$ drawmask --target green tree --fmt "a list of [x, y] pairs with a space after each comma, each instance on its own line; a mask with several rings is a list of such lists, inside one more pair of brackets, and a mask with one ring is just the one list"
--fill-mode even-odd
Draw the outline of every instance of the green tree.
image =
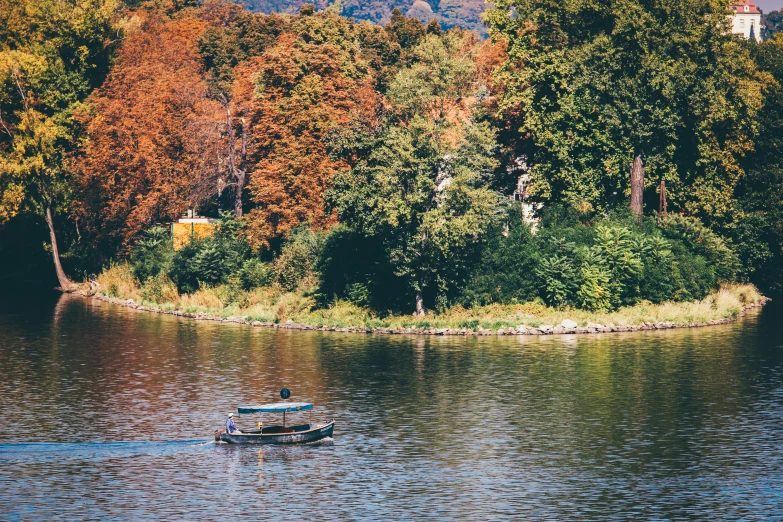
[[117, 35], [114, 24], [120, 4], [117, 0], [76, 0], [70, 3], [53, 0], [0, 0], [0, 11], [3, 23], [0, 32], [0, 224], [24, 211], [32, 211], [44, 216], [49, 228], [53, 259], [61, 288], [68, 289], [72, 284], [61, 267], [53, 217], [55, 210], [67, 213], [70, 189], [66, 159], [78, 140], [78, 128], [74, 123], [74, 114], [83, 107], [83, 102], [106, 74], [113, 44]]
[[424, 314], [424, 304], [442, 307], [458, 293], [458, 287], [469, 278], [493, 227], [502, 217], [500, 195], [491, 189], [497, 165], [495, 157], [495, 134], [490, 125], [475, 118], [474, 107], [462, 102], [475, 93], [475, 66], [470, 58], [475, 41], [469, 32], [454, 31], [442, 36], [422, 34], [424, 29], [399, 15], [387, 29], [408, 24], [423, 29], [417, 44], [407, 52], [412, 64], [398, 71], [387, 92], [390, 109], [377, 125], [367, 125], [364, 131], [344, 133], [337, 140], [340, 151], [356, 152], [351, 170], [337, 174], [327, 200], [330, 207], [336, 209], [338, 218], [357, 233], [383, 246], [384, 261], [407, 286], [410, 297], [415, 297], [415, 314]]
[[389, 125], [381, 133], [367, 158], [362, 159], [349, 171], [336, 176], [330, 200], [341, 221], [367, 237], [380, 238], [386, 256], [398, 276], [404, 279], [415, 298], [416, 314], [423, 314], [425, 295], [428, 302], [440, 304], [469, 273], [486, 239], [486, 233], [494, 221], [499, 202], [497, 194], [488, 188], [488, 182], [496, 164], [491, 155], [494, 134], [487, 124], [472, 124], [465, 127], [463, 136], [453, 146], [445, 139], [446, 129], [417, 115], [406, 127]]
[[[636, 214], [640, 214], [642, 187], [649, 189], [665, 179], [671, 206], [713, 219], [729, 220], [733, 207], [733, 191], [744, 173], [739, 161], [750, 148], [759, 128], [756, 119], [769, 76], [758, 72], [743, 41], [729, 34], [725, 3], [718, 0], [615, 0], [595, 3], [578, 0], [500, 0], [488, 15], [492, 36], [509, 42], [508, 57], [495, 76], [505, 87], [499, 106], [505, 117], [520, 117], [519, 138], [530, 162], [534, 182], [531, 191], [540, 201], [563, 201], [599, 209], [612, 208], [633, 194]], [[633, 162], [639, 183], [634, 191], [628, 175]]]
[[779, 10], [775, 10], [762, 15], [761, 25], [765, 28], [762, 33], [763, 40], [767, 40], [773, 38], [775, 34], [783, 32], [783, 9]]
[[732, 227], [728, 230], [742, 262], [744, 275], [757, 284], [767, 288], [780, 286], [783, 276], [783, 130], [783, 48], [783, 32], [759, 45], [750, 44], [760, 69], [769, 72], [775, 78], [775, 85], [766, 92], [764, 106], [759, 116], [760, 134], [754, 151], [750, 154], [745, 163], [748, 174], [741, 182], [737, 196], [738, 215]]

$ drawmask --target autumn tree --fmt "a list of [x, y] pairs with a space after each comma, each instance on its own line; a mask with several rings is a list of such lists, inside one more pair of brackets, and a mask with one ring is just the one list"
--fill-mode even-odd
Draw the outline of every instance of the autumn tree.
[[222, 166], [218, 182], [222, 188], [227, 187], [234, 191], [234, 211], [236, 217], [241, 218], [243, 214], [243, 193], [248, 177], [247, 148], [249, 139], [247, 122], [242, 113], [242, 105], [234, 101], [232, 93], [235, 67], [250, 58], [261, 55], [265, 49], [275, 44], [278, 36], [289, 26], [290, 18], [274, 14], [269, 16], [253, 14], [243, 9], [240, 5], [219, 0], [210, 0], [202, 5], [201, 18], [210, 24], [198, 38], [199, 53], [204, 64], [210, 96], [221, 105], [224, 117], [221, 133], [225, 139], [220, 161]]
[[196, 43], [207, 24], [186, 13], [171, 20], [153, 12], [138, 12], [135, 18], [136, 29], [130, 31], [103, 86], [92, 95], [85, 123], [89, 138], [77, 162], [79, 174], [79, 214], [88, 225], [87, 232], [98, 238], [104, 248], [110, 251], [120, 245], [127, 245], [145, 228], [155, 223], [176, 218], [185, 208], [198, 206], [217, 192], [221, 143], [219, 132], [223, 117], [220, 105], [210, 99]]
[[119, 3], [112, 0], [77, 0], [65, 3], [53, 0], [0, 0], [0, 224], [27, 210], [43, 215], [49, 228], [51, 252], [60, 286], [68, 290], [72, 285], [61, 266], [54, 224], [54, 212], [68, 213], [71, 190], [70, 177], [65, 162], [78, 137], [73, 122], [74, 114], [83, 107], [84, 100], [104, 77], [117, 34], [115, 25]]
[[[323, 195], [336, 172], [348, 167], [344, 161], [330, 158], [323, 141], [331, 130], [348, 124], [354, 111], [359, 110], [356, 100], [363, 87], [375, 85], [371, 67], [361, 54], [359, 35], [372, 33], [368, 31], [357, 34], [356, 24], [327, 12], [292, 19], [291, 32], [280, 36], [275, 44], [258, 57], [252, 58], [235, 69], [236, 80], [233, 98], [242, 101], [242, 110], [248, 122], [250, 138], [249, 147], [250, 178], [248, 188], [255, 207], [248, 214], [248, 237], [255, 248], [265, 248], [301, 224], [308, 224], [317, 229], [334, 223], [333, 215], [324, 211]], [[377, 51], [370, 56], [377, 60]]]
[[574, 0], [556, 1], [500, 0], [488, 16], [492, 36], [509, 42], [508, 58], [496, 76], [504, 86], [500, 110], [512, 118], [519, 113], [518, 140], [523, 142], [532, 170], [534, 196], [545, 202], [567, 201], [580, 206], [602, 209], [625, 204], [633, 193], [636, 212], [641, 212], [642, 188], [648, 190], [665, 180], [671, 206], [715, 220], [731, 219], [733, 190], [744, 174], [739, 161], [750, 148], [758, 129], [756, 117], [768, 77], [758, 73], [743, 43], [730, 33], [723, 1], [621, 0], [592, 4]]

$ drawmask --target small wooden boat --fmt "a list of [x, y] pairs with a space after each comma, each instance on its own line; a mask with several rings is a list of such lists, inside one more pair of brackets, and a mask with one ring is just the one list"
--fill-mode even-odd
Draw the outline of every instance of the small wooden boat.
[[262, 413], [283, 413], [283, 426], [258, 426], [261, 429], [229, 433], [224, 429], [215, 431], [215, 440], [233, 444], [291, 444], [315, 442], [333, 436], [335, 420], [320, 424], [303, 424], [292, 426], [287, 426], [285, 417], [287, 413], [312, 410], [313, 405], [309, 403], [284, 402], [280, 403], [238, 408], [239, 414]]

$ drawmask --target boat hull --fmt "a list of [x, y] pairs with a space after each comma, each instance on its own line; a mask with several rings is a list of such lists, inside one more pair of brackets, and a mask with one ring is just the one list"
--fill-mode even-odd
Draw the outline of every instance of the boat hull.
[[236, 433], [230, 434], [222, 430], [219, 435], [220, 441], [231, 444], [296, 444], [316, 442], [325, 438], [333, 436], [334, 420], [322, 426], [305, 431], [290, 433], [264, 434], [252, 433], [244, 433], [240, 434]]

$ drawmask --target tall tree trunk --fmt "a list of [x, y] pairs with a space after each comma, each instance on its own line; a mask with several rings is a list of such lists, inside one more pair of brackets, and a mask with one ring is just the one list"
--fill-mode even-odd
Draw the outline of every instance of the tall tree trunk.
[[243, 214], [242, 205], [242, 194], [245, 183], [246, 170], [247, 135], [245, 119], [242, 119], [241, 128], [241, 155], [239, 159], [239, 166], [237, 166], [237, 155], [233, 122], [229, 98], [221, 93], [220, 100], [225, 107], [229, 155], [229, 167], [230, 173], [234, 180], [235, 190], [235, 195], [234, 208], [236, 217], [241, 218]]
[[643, 200], [644, 178], [644, 167], [641, 154], [640, 154], [635, 157], [631, 171], [631, 189], [630, 208], [632, 213], [639, 222], [641, 220], [643, 213]]
[[239, 166], [235, 171], [236, 184], [235, 203], [235, 214], [237, 218], [241, 218], [243, 214], [242, 203], [242, 193], [245, 185], [246, 173], [247, 137], [247, 132], [245, 119], [241, 118], [241, 145], [239, 161]]
[[46, 210], [46, 220], [49, 228], [51, 243], [51, 248], [56, 272], [61, 289], [65, 291], [70, 291], [74, 285], [68, 278], [63, 269], [60, 260], [52, 215], [51, 208], [48, 204]]
[[415, 298], [415, 315], [420, 317], [425, 315], [425, 311], [423, 303], [423, 298], [421, 292], [417, 290]]

